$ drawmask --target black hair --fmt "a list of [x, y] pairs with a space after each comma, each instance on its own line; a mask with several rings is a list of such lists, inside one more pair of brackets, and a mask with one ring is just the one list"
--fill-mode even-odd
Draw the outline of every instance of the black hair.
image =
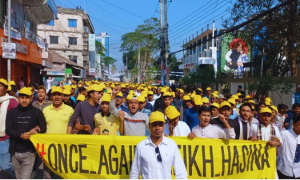
[[210, 112], [211, 114], [211, 108], [209, 107], [203, 106], [199, 108], [198, 111], [198, 115], [199, 115], [203, 112]]
[[16, 85], [12, 85], [14, 86], [11, 86], [11, 91], [15, 92], [16, 93], [17, 92], [17, 88]]
[[168, 98], [172, 98], [172, 94], [171, 96], [163, 96], [163, 99]]
[[300, 104], [299, 103], [295, 103], [292, 105], [292, 109], [300, 107]]
[[0, 82], [0, 84], [1, 84], [6, 88], [4, 89], [8, 89], [8, 85], [4, 85], [6, 84]]
[[195, 91], [197, 95], [200, 95], [202, 91], [197, 89]]
[[243, 103], [240, 107], [239, 109], [240, 109], [241, 111], [242, 107], [247, 106], [252, 110], [252, 105], [250, 103], [246, 102], [247, 103]]
[[88, 91], [87, 94], [88, 98], [92, 97], [91, 96], [91, 92], [92, 93], [96, 92], [93, 90], [92, 91]]
[[86, 88], [84, 87], [79, 87], [78, 90], [78, 92], [81, 92], [86, 90]]
[[50, 100], [52, 89], [50, 89], [47, 94], [47, 95], [49, 99]]
[[278, 110], [284, 109], [288, 109], [288, 106], [284, 104], [278, 104], [277, 109], [278, 107]]
[[293, 119], [293, 123], [298, 123], [296, 122], [300, 121], [300, 115], [295, 115], [294, 117], [293, 115], [292, 121]]
[[259, 102], [258, 106], [265, 105], [266, 106], [265, 102]]

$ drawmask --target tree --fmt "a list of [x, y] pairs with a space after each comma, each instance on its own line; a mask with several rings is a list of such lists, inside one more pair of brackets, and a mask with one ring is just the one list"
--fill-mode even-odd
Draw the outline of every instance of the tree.
[[[257, 70], [259, 71], [260, 69], [261, 60], [264, 59], [264, 70], [271, 68], [275, 69], [274, 73], [277, 75], [284, 76], [291, 66], [292, 70], [292, 75], [296, 76], [296, 61], [299, 61], [299, 55], [298, 45], [295, 49], [295, 45], [300, 39], [300, 32], [294, 30], [300, 28], [299, 18], [299, 14], [297, 14], [298, 4], [298, 0], [294, 0], [293, 2], [283, 7], [256, 21], [245, 26], [242, 30], [245, 37], [241, 37], [244, 39], [253, 47], [254, 55], [253, 59]], [[284, 0], [236, 0], [231, 10], [231, 16], [223, 21], [223, 25], [226, 29], [232, 27], [242, 22], [246, 22], [249, 18], [266, 11], [286, 1]], [[258, 51], [266, 53], [264, 54], [254, 54]], [[288, 60], [286, 64], [282, 63], [286, 60]], [[279, 71], [280, 67], [282, 71]]]
[[95, 41], [96, 50], [97, 54], [100, 54], [102, 58], [103, 57], [105, 56], [105, 52], [106, 50], [102, 43], [98, 41]]

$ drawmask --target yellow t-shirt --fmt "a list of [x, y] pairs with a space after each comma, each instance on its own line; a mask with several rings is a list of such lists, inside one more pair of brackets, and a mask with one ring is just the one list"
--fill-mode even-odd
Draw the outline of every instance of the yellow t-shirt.
[[99, 127], [100, 129], [100, 135], [118, 135], [118, 131], [120, 126], [120, 119], [115, 115], [110, 113], [105, 116], [100, 112], [101, 113], [96, 113], [94, 117], [95, 127]]
[[74, 111], [73, 108], [67, 105], [63, 104], [60, 109], [56, 111], [52, 104], [44, 108], [43, 113], [45, 117], [47, 127], [46, 134], [67, 134], [67, 131], [68, 123]]

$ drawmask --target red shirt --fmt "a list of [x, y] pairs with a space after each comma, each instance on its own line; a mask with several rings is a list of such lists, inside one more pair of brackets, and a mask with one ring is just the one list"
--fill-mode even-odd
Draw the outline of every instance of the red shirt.
[[[18, 101], [17, 101], [14, 99], [10, 99], [9, 104], [7, 110], [8, 111], [18, 106]], [[3, 141], [9, 139], [9, 137], [6, 133], [4, 137], [0, 137], [0, 141]], [[2, 104], [2, 102], [0, 105], [0, 109]]]

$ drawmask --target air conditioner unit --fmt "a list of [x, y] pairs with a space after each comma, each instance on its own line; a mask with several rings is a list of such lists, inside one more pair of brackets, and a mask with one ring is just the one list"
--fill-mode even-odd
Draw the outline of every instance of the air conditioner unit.
[[67, 74], [67, 78], [72, 78], [72, 74], [68, 73], [70, 74]]

